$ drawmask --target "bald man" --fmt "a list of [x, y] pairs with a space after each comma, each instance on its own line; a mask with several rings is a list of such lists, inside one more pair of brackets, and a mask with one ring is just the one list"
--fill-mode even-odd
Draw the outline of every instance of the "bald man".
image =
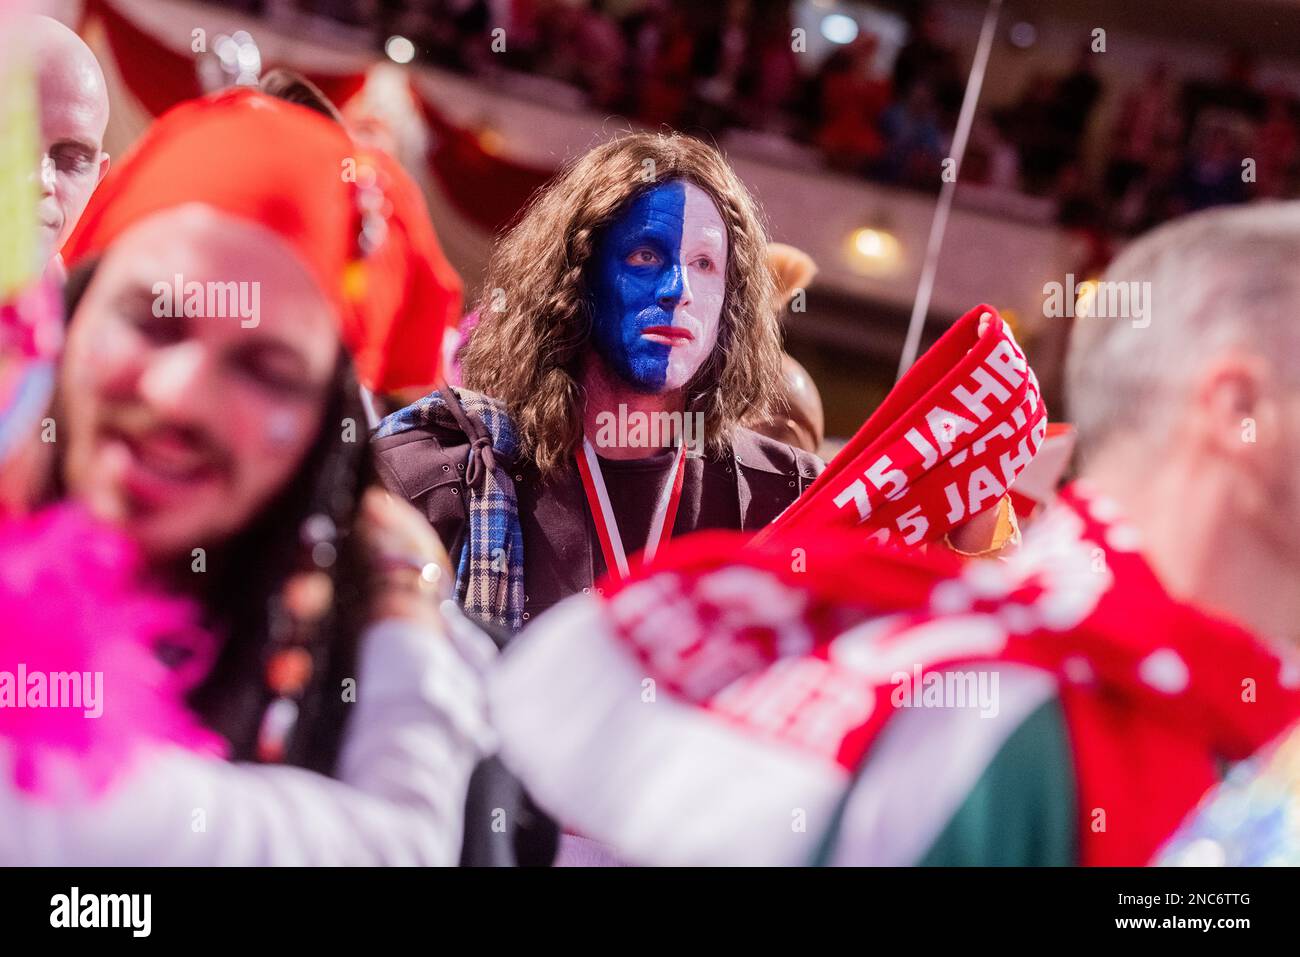
[[36, 55], [41, 123], [41, 161], [38, 173], [41, 187], [39, 214], [42, 241], [49, 259], [54, 259], [84, 210], [93, 192], [107, 171], [110, 157], [101, 149], [110, 111], [104, 74], [90, 49], [75, 32], [53, 18], [39, 16], [31, 18], [31, 43]]

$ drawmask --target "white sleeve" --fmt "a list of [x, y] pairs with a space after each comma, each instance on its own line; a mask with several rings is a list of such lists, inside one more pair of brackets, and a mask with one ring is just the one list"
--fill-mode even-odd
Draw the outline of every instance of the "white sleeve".
[[450, 865], [458, 862], [468, 779], [478, 759], [493, 746], [479, 676], [457, 652], [450, 638], [393, 619], [373, 625], [363, 636], [354, 712], [347, 725], [336, 779], [289, 766], [228, 763], [170, 747], [143, 756], [102, 801], [57, 809], [7, 788], [0, 797], [0, 861], [15, 865]]

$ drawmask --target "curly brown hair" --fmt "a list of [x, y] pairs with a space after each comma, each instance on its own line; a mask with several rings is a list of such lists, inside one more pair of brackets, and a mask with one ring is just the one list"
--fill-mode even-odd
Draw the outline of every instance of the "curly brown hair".
[[739, 422], [770, 410], [779, 378], [781, 348], [774, 282], [767, 264], [767, 236], [757, 205], [718, 150], [696, 139], [678, 134], [634, 133], [596, 147], [572, 163], [533, 199], [517, 224], [496, 244], [479, 304], [479, 323], [463, 353], [464, 384], [504, 402], [518, 428], [522, 449], [544, 475], [564, 467], [582, 441], [582, 392], [579, 377], [592, 326], [587, 269], [603, 230], [635, 198], [662, 183], [685, 180], [709, 194], [727, 227], [728, 241], [726, 289], [715, 349], [686, 386], [686, 412], [702, 412], [708, 449], [719, 452]]

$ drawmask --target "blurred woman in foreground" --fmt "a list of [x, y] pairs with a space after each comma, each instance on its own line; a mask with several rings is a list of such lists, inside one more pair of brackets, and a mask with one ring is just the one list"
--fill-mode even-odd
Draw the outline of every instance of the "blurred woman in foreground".
[[[369, 485], [371, 473], [356, 367], [377, 367], [364, 335], [366, 310], [420, 267], [402, 257], [403, 215], [383, 194], [383, 178], [340, 127], [300, 107], [243, 89], [182, 105], [161, 119], [99, 190], [68, 245], [70, 322], [51, 417], [59, 430], [44, 502], [73, 501], [124, 533], [139, 554], [130, 556], [97, 526], [86, 535], [91, 548], [79, 563], [55, 550], [68, 542], [70, 517], [56, 506], [25, 527], [4, 527], [0, 603], [23, 611], [27, 625], [0, 646], [0, 679], [25, 659], [29, 707], [42, 626], [61, 621], [59, 672], [103, 677], [99, 703], [74, 711], [58, 700], [16, 722], [0, 711], [0, 774], [12, 767], [15, 784], [0, 790], [0, 858], [8, 863], [267, 864], [455, 863], [467, 780], [486, 740], [477, 676], [457, 651], [439, 610], [442, 549], [422, 517]], [[176, 606], [131, 622], [110, 616], [110, 633], [88, 641], [97, 595], [74, 587], [79, 574], [112, 578], [137, 565], [171, 592], [191, 599], [212, 639], [200, 640]], [[164, 662], [152, 685], [139, 664]], [[111, 753], [115, 774], [91, 774]], [[127, 650], [146, 638], [150, 655]]]

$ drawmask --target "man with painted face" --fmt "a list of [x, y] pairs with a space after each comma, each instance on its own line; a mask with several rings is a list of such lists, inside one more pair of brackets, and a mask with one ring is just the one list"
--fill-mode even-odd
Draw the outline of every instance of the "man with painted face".
[[710, 197], [694, 184], [677, 181], [658, 186], [641, 195], [609, 226], [597, 246], [592, 272], [593, 331], [591, 340], [597, 356], [620, 382], [648, 395], [680, 390], [712, 351], [723, 303], [726, 255], [726, 227]]
[[[479, 309], [480, 322], [462, 356], [465, 385], [458, 402], [469, 414], [463, 423], [443, 391], [385, 420], [376, 437], [379, 469], [387, 485], [423, 510], [459, 562], [459, 596], [468, 610], [489, 623], [514, 630], [570, 594], [589, 591], [606, 573], [620, 575], [669, 537], [707, 528], [754, 530], [772, 521], [822, 471], [819, 459], [741, 427], [739, 421], [770, 405], [779, 376], [780, 347], [773, 281], [766, 264], [766, 237], [750, 195], [716, 151], [689, 137], [636, 134], [604, 144], [579, 159], [539, 196], [494, 252]], [[496, 493], [517, 507], [519, 535], [500, 534], [481, 508]], [[489, 439], [475, 435], [481, 422], [491, 434], [491, 462], [481, 455]]]
[[[776, 518], [823, 470], [819, 458], [741, 426], [772, 409], [780, 381], [781, 350], [776, 287], [768, 262], [768, 239], [750, 195], [718, 152], [697, 140], [679, 135], [633, 134], [605, 143], [582, 156], [541, 193], [495, 249], [478, 309], [479, 323], [461, 357], [467, 390], [438, 392], [386, 419], [376, 434], [377, 465], [389, 489], [410, 499], [430, 519], [458, 564], [458, 597], [471, 616], [513, 632], [568, 595], [591, 591], [607, 572], [619, 578], [668, 538], [703, 529], [758, 530]], [[959, 528], [951, 543], [965, 551], [979, 551], [996, 540], [996, 508]]]
[[[819, 458], [741, 426], [770, 411], [777, 399], [782, 354], [775, 282], [768, 264], [768, 242], [754, 201], [717, 151], [690, 137], [636, 133], [603, 144], [578, 159], [538, 196], [494, 251], [478, 309], [478, 324], [461, 356], [465, 388], [436, 392], [383, 420], [373, 444], [378, 472], [389, 490], [408, 498], [429, 519], [451, 552], [460, 605], [502, 639], [570, 595], [599, 591], [604, 576], [624, 577], [669, 538], [704, 529], [755, 531], [773, 522], [824, 470]], [[500, 864], [523, 852], [549, 861], [545, 827], [504, 836], [488, 828], [491, 810], [519, 800], [518, 789], [496, 764], [480, 769], [471, 785], [463, 861]], [[977, 552], [995, 541], [997, 509], [966, 523], [952, 539], [957, 548]], [[609, 863], [599, 849], [570, 836], [560, 846], [563, 863]], [[507, 815], [512, 827], [531, 813], [526, 802], [521, 813]]]

